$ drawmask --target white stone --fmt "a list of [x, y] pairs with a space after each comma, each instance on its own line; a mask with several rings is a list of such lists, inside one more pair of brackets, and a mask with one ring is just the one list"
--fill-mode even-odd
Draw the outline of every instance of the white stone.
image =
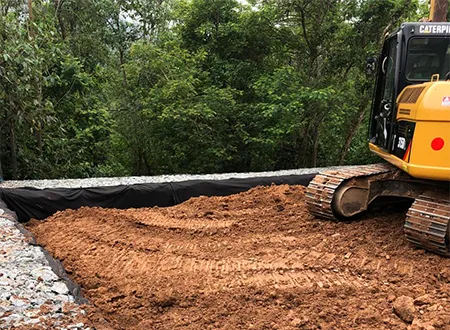
[[69, 291], [67, 285], [63, 282], [55, 282], [51, 288], [51, 290], [57, 293], [64, 295], [69, 293]]
[[38, 279], [39, 277], [43, 280], [47, 282], [55, 281], [59, 279], [59, 277], [53, 272], [49, 266], [43, 266], [45, 267], [40, 267], [32, 270], [31, 273], [35, 279]]
[[2, 269], [2, 271], [1, 271], [3, 275], [2, 277], [4, 278], [8, 278], [14, 280], [18, 276], [19, 272], [11, 269]]
[[51, 287], [46, 284], [42, 282], [38, 284], [35, 289], [41, 292], [47, 292], [51, 291]]
[[[68, 288], [51, 269], [43, 251], [40, 247], [30, 245], [24, 235], [19, 231], [14, 222], [6, 218], [2, 218], [0, 213], [0, 248], [3, 252], [0, 256], [0, 329], [9, 329], [22, 326], [30, 326], [36, 323], [40, 324], [42, 317], [47, 321], [49, 329], [61, 328], [60, 325], [69, 321], [73, 316], [83, 312], [80, 308], [75, 307], [69, 316], [61, 313], [63, 304], [75, 300], [68, 292]], [[49, 304], [48, 313], [38, 318], [36, 312], [45, 303]], [[4, 316], [6, 311], [8, 316]]]
[[6, 278], [0, 278], [0, 286], [7, 286], [12, 284], [12, 281]]
[[26, 301], [22, 299], [11, 296], [10, 299], [9, 299], [12, 304], [17, 307], [22, 307], [30, 304]]
[[35, 317], [40, 314], [40, 310], [38, 309], [32, 309], [27, 311], [26, 312], [25, 310], [24, 315], [30, 318]]
[[6, 322], [19, 321], [23, 319], [23, 316], [22, 316], [18, 314], [13, 314], [9, 315], [6, 319], [5, 318]]
[[61, 295], [57, 295], [54, 299], [59, 302], [66, 303], [70, 302], [69, 295], [63, 294], [59, 294]]
[[40, 322], [41, 320], [38, 318], [34, 318], [30, 319], [24, 322], [26, 324], [36, 324]]

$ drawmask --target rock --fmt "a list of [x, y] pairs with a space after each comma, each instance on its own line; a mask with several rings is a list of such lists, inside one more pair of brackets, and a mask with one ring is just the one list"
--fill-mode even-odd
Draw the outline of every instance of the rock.
[[30, 318], [35, 318], [40, 315], [40, 310], [38, 309], [30, 309], [26, 311], [25, 310], [24, 315]]
[[35, 324], [37, 324], [41, 322], [41, 320], [37, 318], [31, 318], [24, 322], [24, 324], [30, 325]]
[[10, 279], [6, 278], [2, 279], [0, 279], [0, 286], [8, 286], [12, 284], [12, 281]]
[[[60, 281], [58, 276], [53, 272], [41, 248], [29, 244], [25, 235], [20, 232], [15, 222], [0, 216], [0, 262], [1, 266], [0, 279], [0, 329], [25, 328], [35, 328], [34, 324], [39, 325], [45, 321], [45, 328], [51, 329], [62, 329], [60, 325], [73, 323], [77, 315], [81, 315], [82, 309], [74, 304], [70, 309], [70, 315], [61, 314], [63, 304], [75, 299], [69, 294], [66, 284]], [[79, 327], [80, 323], [72, 329], [84, 329], [84, 326]], [[44, 328], [42, 324], [39, 328]]]
[[43, 266], [45, 267], [40, 267], [32, 270], [31, 273], [36, 280], [40, 277], [43, 280], [47, 282], [55, 281], [59, 279], [59, 277], [53, 272], [49, 266]]
[[70, 298], [71, 297], [65, 294], [60, 294], [58, 295], [54, 298], [56, 302], [57, 301], [64, 303], [67, 303], [72, 302]]
[[63, 282], [55, 282], [51, 288], [51, 290], [59, 294], [68, 294], [69, 292], [67, 285]]
[[308, 318], [304, 317], [304, 318], [300, 319], [302, 318], [295, 318], [291, 321], [291, 325], [295, 327], [301, 327], [307, 324], [309, 320]]
[[440, 306], [439, 304], [435, 304], [427, 308], [427, 311], [437, 311]]
[[4, 319], [8, 322], [15, 322], [23, 320], [23, 316], [20, 315], [16, 313], [17, 314], [11, 314], [7, 317]]
[[35, 288], [37, 291], [44, 292], [49, 292], [51, 290], [50, 286], [47, 285], [42, 282], [41, 281], [38, 285], [37, 284]]
[[0, 301], [4, 301], [9, 300], [10, 296], [11, 298], [12, 293], [8, 291], [3, 291], [1, 292], [0, 293]]
[[13, 280], [17, 277], [18, 273], [17, 271], [4, 269], [2, 271], [3, 276], [1, 277], [8, 278]]
[[19, 297], [13, 296], [11, 296], [10, 299], [9, 299], [12, 304], [17, 307], [21, 307], [29, 305], [29, 302], [25, 299]]
[[430, 295], [429, 294], [425, 294], [425, 295], [420, 296], [415, 299], [414, 298], [414, 303], [416, 306], [420, 306], [433, 303], [432, 302], [432, 299]]
[[414, 319], [410, 327], [408, 327], [408, 329], [413, 330], [436, 330], [436, 328], [431, 324], [430, 323], [421, 321], [417, 319]]
[[393, 308], [395, 313], [399, 318], [408, 323], [411, 323], [414, 319], [415, 310], [414, 303], [414, 299], [410, 297], [406, 296], [401, 296], [397, 298], [396, 299], [393, 304]]

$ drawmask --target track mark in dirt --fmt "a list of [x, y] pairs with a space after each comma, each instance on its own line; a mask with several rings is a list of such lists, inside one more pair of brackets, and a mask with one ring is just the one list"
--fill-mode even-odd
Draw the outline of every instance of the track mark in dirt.
[[136, 223], [148, 226], [157, 226], [169, 228], [192, 229], [194, 230], [199, 229], [204, 229], [202, 230], [211, 229], [215, 229], [226, 228], [231, 226], [236, 222], [232, 221], [225, 221], [203, 220], [183, 220], [173, 219], [166, 216], [161, 216], [156, 214], [149, 217], [136, 216], [132, 216], [136, 219]]
[[[301, 288], [312, 288], [316, 286], [320, 289], [325, 288], [331, 288], [337, 286], [342, 286], [360, 288], [364, 285], [364, 281], [356, 276], [350, 275], [330, 273], [329, 274], [304, 270], [303, 271], [284, 269], [286, 270], [281, 270], [266, 272], [259, 272], [247, 274], [237, 276], [236, 281], [228, 282], [231, 286], [241, 285], [261, 287], [271, 287], [287, 289], [296, 287]], [[222, 283], [219, 281], [216, 286], [227, 283], [227, 282]]]

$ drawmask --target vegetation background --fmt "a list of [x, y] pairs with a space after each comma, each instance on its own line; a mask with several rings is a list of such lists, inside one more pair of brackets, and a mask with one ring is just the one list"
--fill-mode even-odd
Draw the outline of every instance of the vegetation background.
[[405, 21], [415, 21], [428, 15], [426, 2], [416, 0], [195, 0], [0, 0], [0, 178], [15, 179], [71, 178], [77, 177], [257, 171], [371, 162], [376, 160], [366, 149], [367, 121], [374, 81], [364, 73], [366, 57], [379, 53], [383, 35]]

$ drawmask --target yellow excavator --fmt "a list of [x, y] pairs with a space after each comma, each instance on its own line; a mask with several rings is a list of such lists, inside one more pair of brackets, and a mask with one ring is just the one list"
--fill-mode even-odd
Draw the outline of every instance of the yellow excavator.
[[309, 211], [314, 215], [323, 218], [340, 220], [352, 217], [366, 210], [373, 201], [380, 197], [391, 199], [406, 198], [415, 200], [407, 213], [404, 227], [404, 231], [408, 240], [416, 246], [450, 257], [450, 23], [446, 23], [448, 8], [448, 0], [431, 0], [430, 16], [427, 22], [405, 23], [394, 32], [386, 36], [381, 54], [378, 58], [372, 58], [367, 60], [367, 71], [376, 73], [377, 77], [370, 118], [369, 141], [369, 149], [384, 159], [389, 163], [352, 167], [342, 170], [330, 170], [319, 174], [311, 181], [306, 191], [306, 200]]

